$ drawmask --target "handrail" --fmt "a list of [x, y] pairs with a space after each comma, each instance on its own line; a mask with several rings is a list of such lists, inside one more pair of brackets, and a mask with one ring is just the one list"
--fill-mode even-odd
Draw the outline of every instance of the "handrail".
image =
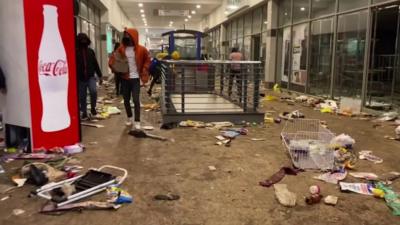
[[263, 62], [259, 61], [238, 61], [220, 60], [162, 60], [162, 62], [173, 64], [260, 64]]

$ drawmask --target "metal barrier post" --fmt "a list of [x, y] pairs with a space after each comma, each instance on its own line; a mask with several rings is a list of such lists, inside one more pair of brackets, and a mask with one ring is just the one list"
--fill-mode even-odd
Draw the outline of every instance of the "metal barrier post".
[[254, 79], [254, 86], [253, 107], [254, 112], [256, 112], [259, 104], [260, 80], [260, 75], [262, 70], [260, 69], [263, 68], [259, 65], [253, 65], [257, 68], [255, 68]]
[[243, 100], [243, 111], [246, 112], [247, 112], [247, 97], [248, 91], [247, 93], [248, 85], [248, 74], [250, 65], [248, 63], [245, 67], [244, 74], [242, 68], [241, 81], [241, 88], [243, 92], [242, 96], [241, 96]]
[[181, 113], [185, 113], [185, 70], [184, 66], [182, 66], [181, 73]]

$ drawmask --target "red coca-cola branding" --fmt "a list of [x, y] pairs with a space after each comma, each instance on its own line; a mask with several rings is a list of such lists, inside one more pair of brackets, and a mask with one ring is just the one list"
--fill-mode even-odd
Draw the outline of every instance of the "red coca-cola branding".
[[40, 61], [38, 67], [39, 73], [40, 75], [49, 76], [58, 76], [67, 75], [68, 71], [68, 66], [66, 61], [64, 60], [58, 60], [55, 62], [46, 62]]

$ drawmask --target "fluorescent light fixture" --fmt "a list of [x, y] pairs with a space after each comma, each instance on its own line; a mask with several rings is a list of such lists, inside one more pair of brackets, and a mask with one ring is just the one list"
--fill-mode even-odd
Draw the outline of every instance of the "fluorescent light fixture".
[[140, 9], [140, 13], [144, 13], [144, 9]]
[[305, 11], [307, 9], [305, 7], [301, 7], [300, 9], [301, 11]]
[[141, 18], [142, 16], [144, 19], [145, 15], [146, 14], [141, 14]]
[[197, 11], [193, 10], [192, 9], [191, 14], [195, 15], [193, 14], [196, 14], [196, 12]]
[[234, 5], [228, 5], [227, 8], [231, 10], [237, 10], [239, 7], [240, 6]]
[[183, 20], [186, 22], [188, 22], [188, 19]]
[[149, 32], [150, 31], [146, 28], [145, 30], [147, 34]]
[[201, 5], [196, 5], [196, 8], [199, 9], [201, 8]]
[[138, 3], [139, 8], [140, 7], [143, 7], [143, 3]]
[[189, 20], [191, 18], [193, 17], [190, 15], [188, 15]]

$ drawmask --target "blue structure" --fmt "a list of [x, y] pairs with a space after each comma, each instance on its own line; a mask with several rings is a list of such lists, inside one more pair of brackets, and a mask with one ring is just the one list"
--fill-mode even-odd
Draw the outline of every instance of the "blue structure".
[[[201, 46], [202, 38], [203, 38], [205, 34], [201, 32], [193, 30], [178, 30], [174, 31], [170, 31], [163, 34], [162, 33], [163, 38], [164, 36], [168, 36], [169, 45], [168, 52], [170, 54], [176, 50], [177, 51], [181, 54], [181, 58], [183, 59], [190, 60], [200, 60], [201, 58]], [[192, 52], [189, 50], [190, 46], [181, 46], [180, 45], [181, 49], [178, 49], [178, 47], [175, 43], [179, 40], [194, 40], [195, 45], [191, 47], [193, 48], [194, 46], [195, 50], [196, 51]], [[189, 53], [190, 54], [185, 54], [185, 53]]]

